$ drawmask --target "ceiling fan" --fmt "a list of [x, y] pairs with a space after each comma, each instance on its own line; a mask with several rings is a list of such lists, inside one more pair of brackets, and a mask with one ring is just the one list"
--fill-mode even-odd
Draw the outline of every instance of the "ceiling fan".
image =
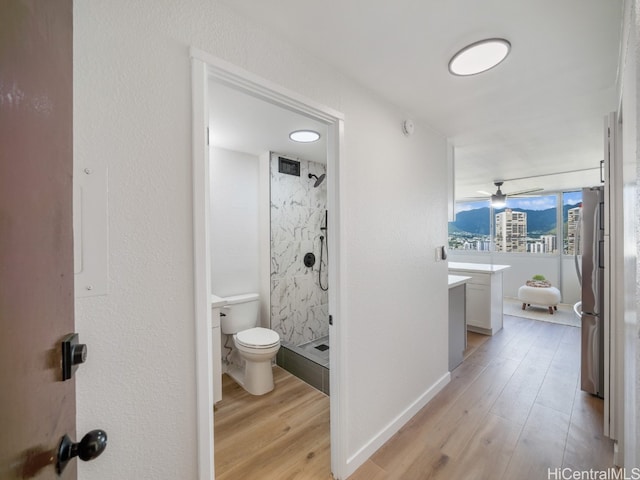
[[[502, 208], [506, 205], [507, 194], [502, 192], [501, 187], [504, 182], [502, 181], [495, 181], [494, 184], [497, 188], [496, 192], [492, 194], [492, 193], [481, 191], [478, 192], [491, 197], [491, 205], [495, 208]], [[515, 196], [519, 196], [539, 192], [545, 190], [542, 188], [533, 188], [535, 189], [530, 189], [513, 192], [508, 194], [510, 197]]]

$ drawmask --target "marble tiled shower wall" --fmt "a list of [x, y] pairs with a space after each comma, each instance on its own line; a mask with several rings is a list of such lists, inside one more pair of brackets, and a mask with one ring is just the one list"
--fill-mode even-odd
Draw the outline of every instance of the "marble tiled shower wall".
[[[300, 176], [278, 173], [278, 155], [272, 155], [271, 162], [271, 328], [280, 334], [282, 340], [287, 343], [297, 345], [328, 335], [328, 293], [321, 290], [318, 280], [318, 271], [320, 260], [320, 235], [326, 236], [326, 232], [319, 230], [324, 224], [326, 206], [326, 181], [314, 189], [315, 180], [308, 177], [309, 172], [318, 176], [326, 172], [326, 166], [320, 163], [300, 160]], [[322, 276], [322, 287], [327, 287], [327, 252], [325, 244], [323, 255]], [[311, 269], [304, 265], [303, 258], [307, 252], [312, 252], [316, 257], [316, 264]]]

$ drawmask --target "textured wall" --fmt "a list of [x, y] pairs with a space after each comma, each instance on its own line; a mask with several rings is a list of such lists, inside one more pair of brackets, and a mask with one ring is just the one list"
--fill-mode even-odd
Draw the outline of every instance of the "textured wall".
[[625, 30], [627, 34], [623, 40], [622, 73], [619, 77], [622, 100], [623, 126], [623, 173], [624, 191], [623, 195], [624, 211], [624, 288], [625, 354], [624, 363], [625, 367], [624, 430], [624, 464], [627, 468], [636, 467], [640, 464], [640, 324], [639, 320], [640, 308], [640, 264], [637, 259], [640, 248], [640, 223], [637, 216], [640, 211], [640, 135], [638, 119], [640, 115], [640, 107], [638, 101], [640, 89], [640, 63], [637, 58], [640, 53], [640, 2], [636, 0], [625, 1]]
[[622, 126], [623, 192], [624, 258], [617, 259], [619, 266], [623, 266], [623, 292], [617, 292], [617, 299], [624, 298], [624, 329], [622, 342], [624, 346], [624, 420], [621, 452], [624, 456], [624, 465], [628, 468], [637, 467], [640, 461], [640, 399], [640, 325], [638, 321], [638, 312], [640, 312], [640, 263], [638, 263], [638, 251], [640, 251], [640, 223], [637, 216], [640, 211], [640, 186], [638, 182], [640, 178], [640, 136], [638, 130], [638, 117], [640, 113], [638, 102], [638, 93], [640, 89], [640, 63], [637, 56], [640, 51], [639, 4], [638, 0], [627, 0], [625, 4], [625, 11], [621, 51], [621, 69], [618, 88], [622, 106]]
[[[630, 258], [636, 262], [636, 286], [634, 293], [631, 288], [626, 296], [630, 299], [629, 317], [635, 321], [635, 330], [634, 334], [636, 358], [635, 367], [635, 387], [635, 394], [633, 398], [635, 405], [635, 414], [627, 423], [627, 429], [631, 425], [635, 426], [635, 458], [625, 463], [629, 466], [638, 465], [639, 459], [638, 449], [640, 445], [640, 430], [638, 426], [640, 422], [640, 322], [638, 321], [640, 313], [640, 263], [638, 263], [638, 252], [640, 252], [640, 224], [635, 216], [631, 223], [635, 223], [636, 248], [631, 253]], [[638, 102], [640, 87], [640, 63], [637, 58], [640, 53], [640, 4], [639, 0], [634, 0], [633, 17], [634, 24], [633, 35], [633, 47], [631, 51], [634, 58], [634, 80], [632, 84], [635, 92], [630, 105], [634, 110], [633, 123], [635, 135], [635, 156], [631, 157], [636, 159], [635, 180], [632, 172], [629, 177], [630, 184], [634, 186], [631, 191], [635, 191], [635, 212], [640, 212], [640, 124], [637, 120], [640, 116], [640, 106]], [[630, 376], [629, 380], [633, 388], [633, 377]], [[635, 309], [632, 299], [635, 293]], [[629, 408], [634, 408], [632, 403]]]
[[[282, 340], [290, 344], [299, 345], [329, 334], [328, 313], [328, 293], [320, 288], [318, 277], [320, 262], [320, 235], [326, 237], [327, 233], [320, 230], [324, 223], [327, 200], [326, 180], [315, 189], [314, 184], [315, 180], [308, 177], [310, 173], [319, 176], [326, 173], [326, 166], [320, 163], [300, 160], [300, 177], [278, 172], [278, 155], [274, 154], [271, 161], [271, 328], [279, 333]], [[327, 287], [327, 257], [325, 248], [323, 253], [322, 268], [322, 287]], [[313, 252], [316, 258], [316, 264], [311, 268], [305, 266], [303, 259], [307, 252]]]
[[343, 160], [341, 200], [345, 206], [341, 225], [346, 231], [347, 275], [342, 286], [347, 297], [347, 318], [335, 320], [347, 322], [348, 409], [349, 453], [355, 454], [373, 439], [448, 370], [448, 302], [447, 271], [446, 262], [435, 263], [435, 247], [447, 243], [447, 189], [446, 140], [423, 124], [416, 124], [416, 132], [408, 138], [402, 134], [401, 127], [405, 114], [381, 102], [372, 102], [367, 93], [355, 86], [344, 90], [344, 98], [346, 154]]
[[[638, 425], [640, 421], [640, 323], [638, 319], [640, 312], [640, 263], [638, 263], [638, 252], [640, 252], [640, 223], [635, 216], [631, 222], [635, 227], [636, 249], [632, 249], [630, 257], [636, 264], [635, 278], [636, 282], [635, 292], [631, 288], [626, 297], [632, 299], [635, 293], [635, 306], [631, 300], [628, 311], [630, 319], [635, 321], [635, 331], [630, 333], [634, 334], [636, 355], [635, 368], [630, 369], [635, 372], [635, 390], [633, 398], [636, 402], [631, 403], [630, 409], [636, 408], [632, 420], [626, 425], [635, 427], [630, 431], [635, 431], [635, 457], [625, 463], [629, 466], [637, 465], [640, 460], [638, 450], [640, 443], [640, 429]], [[634, 0], [633, 17], [634, 24], [632, 42], [633, 46], [631, 50], [634, 60], [633, 90], [635, 94], [629, 102], [629, 106], [635, 111], [632, 124], [635, 135], [635, 156], [630, 157], [636, 159], [635, 178], [630, 174], [630, 182], [634, 187], [631, 191], [635, 192], [635, 212], [640, 212], [640, 124], [637, 120], [640, 116], [640, 106], [638, 102], [640, 87], [640, 63], [637, 58], [640, 53], [640, 4], [639, 0]], [[633, 390], [633, 377], [630, 376], [629, 380], [632, 386], [630, 390]]]
[[169, 0], [86, 0], [74, 2], [74, 152], [78, 167], [109, 166], [109, 295], [76, 300], [77, 330], [89, 347], [89, 359], [77, 375], [78, 434], [101, 427], [109, 433], [109, 450], [96, 461], [79, 464], [80, 479], [193, 479], [197, 477], [194, 342], [191, 134], [191, 75], [188, 46], [197, 47], [345, 114], [345, 142], [340, 170], [342, 275], [341, 296], [344, 306], [345, 341], [349, 346], [344, 365], [348, 387], [344, 389], [345, 458], [351, 458], [447, 372], [446, 262], [434, 263], [434, 247], [446, 244], [446, 159], [444, 138], [417, 123], [414, 136], [404, 137], [400, 125], [406, 114], [346, 80], [343, 75], [258, 26], [245, 20], [215, 0], [192, 0], [188, 3]]

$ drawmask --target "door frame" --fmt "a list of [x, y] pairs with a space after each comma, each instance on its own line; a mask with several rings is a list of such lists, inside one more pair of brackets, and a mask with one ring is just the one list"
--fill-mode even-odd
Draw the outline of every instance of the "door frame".
[[210, 245], [210, 197], [208, 131], [209, 105], [208, 83], [211, 79], [234, 87], [247, 94], [310, 117], [327, 125], [327, 208], [332, 212], [328, 217], [328, 240], [332, 247], [332, 254], [329, 258], [329, 281], [333, 288], [329, 290], [329, 312], [334, 320], [329, 329], [330, 341], [330, 415], [331, 471], [336, 479], [344, 478], [347, 472], [347, 423], [344, 417], [346, 384], [345, 365], [345, 317], [342, 313], [345, 296], [343, 279], [346, 273], [341, 247], [343, 233], [340, 200], [344, 193], [340, 181], [340, 168], [344, 131], [344, 118], [343, 114], [198, 49], [190, 47], [192, 81], [193, 205], [194, 265], [194, 308], [196, 359], [196, 408], [198, 466], [199, 480], [211, 480], [214, 476], [213, 392], [212, 373], [212, 338], [210, 297], [211, 293]]

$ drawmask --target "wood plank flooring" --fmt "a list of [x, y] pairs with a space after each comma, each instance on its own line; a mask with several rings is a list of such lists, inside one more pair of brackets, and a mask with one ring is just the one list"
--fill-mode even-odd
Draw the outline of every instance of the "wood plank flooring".
[[[505, 328], [493, 337], [470, 333], [464, 362], [452, 372], [452, 380], [440, 393], [348, 479], [353, 480], [420, 480], [433, 479], [462, 480], [471, 479], [534, 480], [547, 479], [547, 468], [566, 467], [582, 470], [612, 467], [612, 442], [602, 436], [603, 401], [579, 391], [580, 329], [505, 315]], [[249, 395], [226, 376], [223, 381], [223, 398], [215, 412], [215, 454], [217, 479], [313, 479], [330, 480], [329, 398], [277, 367], [274, 371], [276, 389], [262, 398]]]
[[602, 417], [603, 401], [581, 391], [579, 387], [580, 332], [578, 328], [505, 316], [505, 328], [492, 338], [470, 333], [464, 362], [452, 374], [452, 381], [426, 406], [349, 478], [353, 480], [406, 480], [445, 479], [538, 480], [548, 478], [548, 468], [567, 467], [579, 470], [603, 470], [613, 465], [613, 443], [602, 436]]
[[223, 378], [223, 400], [217, 404], [214, 414], [215, 462], [216, 479], [255, 480], [331, 479], [330, 460], [329, 397], [276, 366], [274, 370], [275, 390], [265, 395], [257, 397], [250, 395], [225, 374]]

